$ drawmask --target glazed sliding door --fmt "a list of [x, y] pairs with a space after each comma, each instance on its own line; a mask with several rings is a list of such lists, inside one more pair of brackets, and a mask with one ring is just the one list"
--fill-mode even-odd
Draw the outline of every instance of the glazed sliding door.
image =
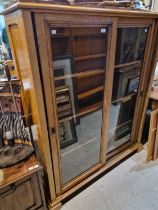
[[54, 81], [55, 99], [55, 104], [57, 112], [58, 132], [58, 142], [60, 146], [60, 152], [62, 184], [66, 183], [78, 176], [92, 167], [99, 163], [100, 155], [100, 147], [102, 136], [102, 115], [104, 96], [104, 90], [106, 71], [107, 44], [108, 28], [106, 27], [51, 27], [50, 31], [51, 35], [52, 51], [52, 62], [53, 68], [52, 77]]
[[117, 30], [117, 40], [115, 60], [112, 95], [110, 115], [109, 123], [109, 127], [107, 131], [107, 152], [108, 154], [124, 145], [124, 146], [132, 144], [131, 133], [132, 132], [134, 115], [136, 108], [136, 101], [138, 96], [138, 92], [142, 70], [144, 56], [149, 28], [147, 27], [119, 27]]
[[105, 91], [105, 84], [108, 66], [107, 62], [109, 47], [109, 25], [110, 19], [94, 17], [72, 16], [53, 15], [44, 16], [40, 15], [35, 16], [39, 52], [45, 97], [45, 102], [47, 111], [48, 125], [50, 133], [50, 140], [53, 164], [54, 169], [57, 195], [71, 186], [79, 182], [92, 173], [102, 167], [102, 157], [101, 152], [103, 148], [102, 144], [105, 143], [105, 136], [103, 131], [104, 127], [105, 111]]

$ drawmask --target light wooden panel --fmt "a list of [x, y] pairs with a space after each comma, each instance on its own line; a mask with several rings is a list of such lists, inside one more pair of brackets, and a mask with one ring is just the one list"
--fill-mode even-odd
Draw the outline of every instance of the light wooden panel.
[[147, 147], [148, 151], [147, 157], [147, 161], [154, 160], [157, 158], [158, 153], [157, 148], [158, 150], [158, 109], [156, 110], [155, 110], [151, 112], [150, 123], [149, 134], [148, 139], [148, 143]]
[[50, 195], [52, 201], [56, 198], [54, 182], [53, 177], [54, 177], [53, 172], [50, 153], [49, 139], [48, 136], [46, 121], [44, 105], [42, 93], [41, 81], [39, 73], [38, 65], [38, 61], [36, 55], [35, 45], [31, 20], [30, 14], [26, 12], [24, 15], [21, 11], [17, 11], [5, 17], [6, 21], [9, 38], [17, 71], [19, 72], [19, 76], [22, 82], [23, 86], [23, 100], [25, 115], [31, 114], [33, 123], [37, 126], [38, 132], [38, 137], [37, 142], [38, 146], [42, 159], [43, 164], [48, 175], [48, 179], [50, 187]]

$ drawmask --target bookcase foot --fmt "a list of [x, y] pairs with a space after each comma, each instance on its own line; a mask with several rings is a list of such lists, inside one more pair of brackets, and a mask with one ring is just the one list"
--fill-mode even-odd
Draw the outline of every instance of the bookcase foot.
[[61, 202], [56, 204], [51, 203], [49, 206], [49, 210], [60, 210], [62, 207], [62, 203]]

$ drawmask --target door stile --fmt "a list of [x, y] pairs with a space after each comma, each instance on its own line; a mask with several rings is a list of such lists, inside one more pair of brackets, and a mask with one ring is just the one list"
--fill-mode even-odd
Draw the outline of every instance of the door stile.
[[[149, 66], [150, 60], [151, 59], [149, 55], [150, 55], [152, 46], [152, 39], [154, 31], [155, 24], [149, 26], [149, 30], [147, 39], [145, 52], [143, 61], [141, 77], [140, 78], [141, 84], [140, 82], [138, 93], [136, 104], [136, 110], [135, 110], [133, 123], [131, 135], [131, 142], [134, 143], [140, 143], [140, 142], [137, 138], [138, 132], [142, 130], [142, 126], [141, 128], [140, 123], [142, 117], [141, 113], [147, 108], [142, 108], [144, 107], [143, 104], [144, 95], [146, 87], [146, 79], [148, 76], [147, 70]], [[149, 25], [145, 26], [148, 27], [148, 26]]]
[[[54, 170], [54, 174], [56, 189], [57, 196], [61, 194], [61, 171], [60, 164], [59, 145], [57, 139], [58, 134], [57, 123], [56, 108], [54, 103], [55, 95], [54, 91], [53, 90], [53, 86], [52, 82], [55, 81], [52, 79], [53, 75], [53, 70], [52, 63], [49, 61], [52, 61], [52, 55], [50, 47], [51, 45], [49, 26], [45, 20], [44, 21], [44, 16], [40, 14], [36, 14], [35, 16], [36, 26], [38, 41], [39, 52], [41, 60], [41, 66], [43, 81], [45, 98], [46, 108], [47, 110], [48, 128], [50, 140], [51, 149], [52, 157], [52, 161]], [[45, 40], [44, 37], [49, 37]]]
[[[139, 130], [137, 134], [138, 141], [139, 143], [141, 142], [142, 130], [144, 123], [144, 122], [146, 111], [148, 104], [149, 99], [151, 90], [151, 87], [155, 71], [157, 58], [158, 58], [158, 49], [157, 51], [158, 45], [158, 41], [157, 37], [158, 29], [158, 21], [155, 21], [155, 23], [153, 23], [151, 33], [151, 40], [149, 45], [149, 49], [148, 56], [151, 58], [148, 60], [147, 67], [146, 66], [147, 70], [150, 66], [151, 67], [150, 71], [149, 71], [144, 80], [145, 84], [144, 90], [146, 94], [145, 93], [142, 100], [142, 104], [144, 101], [144, 107], [142, 115], [142, 119], [141, 117], [139, 125]], [[152, 71], [152, 75], [150, 72], [151, 71]], [[155, 44], [153, 47], [153, 43]]]
[[[105, 80], [104, 97], [103, 112], [102, 131], [102, 140], [100, 150], [100, 163], [105, 165], [107, 152], [107, 130], [109, 125], [110, 109], [111, 100], [112, 96], [113, 78], [114, 74], [115, 56], [116, 47], [117, 33], [117, 18], [112, 18], [112, 24], [109, 28], [108, 42], [108, 46], [107, 55], [108, 55], [107, 62], [107, 71]], [[107, 90], [109, 91], [106, 91]]]

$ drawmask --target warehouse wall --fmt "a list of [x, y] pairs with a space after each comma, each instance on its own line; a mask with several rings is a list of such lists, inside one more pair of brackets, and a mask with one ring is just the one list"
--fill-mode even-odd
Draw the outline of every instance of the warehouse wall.
[[[152, 0], [152, 10], [156, 11], [157, 13], [158, 11], [158, 0]], [[145, 4], [148, 5], [150, 4], [151, 0], [145, 0]]]
[[158, 0], [154, 0], [153, 6], [153, 10], [157, 12], [158, 12]]

